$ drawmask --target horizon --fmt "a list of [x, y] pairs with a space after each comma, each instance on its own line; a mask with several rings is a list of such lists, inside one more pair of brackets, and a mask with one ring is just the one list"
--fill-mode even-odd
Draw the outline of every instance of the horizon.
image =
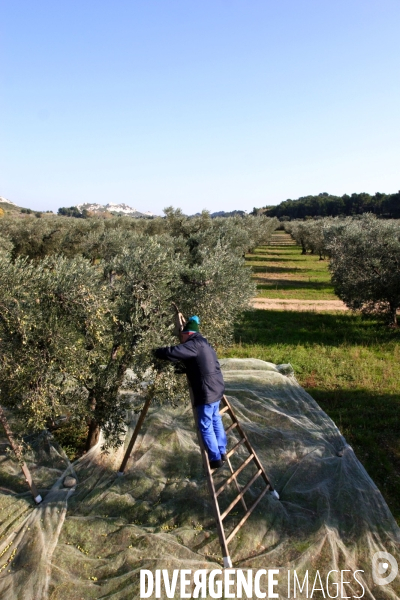
[[399, 94], [397, 32], [400, 18], [400, 5], [394, 0], [378, 4], [363, 0], [340, 1], [325, 6], [315, 0], [271, 2], [256, 0], [249, 6], [235, 0], [228, 4], [206, 1], [199, 6], [182, 1], [110, 4], [91, 0], [82, 5], [39, 0], [33, 5], [4, 4], [2, 8], [1, 65], [1, 102], [0, 194], [18, 206], [44, 211], [86, 203], [124, 203], [141, 212], [160, 214], [170, 204], [188, 214], [240, 210], [246, 211], [327, 191], [334, 196], [356, 193], [395, 193], [399, 188], [398, 178], [400, 115], [397, 107]]
[[[140, 214], [155, 217], [164, 217], [164, 210], [171, 207], [164, 207], [162, 213], [154, 213], [151, 211], [141, 211], [134, 207], [122, 202], [118, 203], [110, 202], [103, 204], [93, 202], [91, 203], [86, 202], [75, 205], [60, 207], [56, 210], [41, 211], [27, 206], [21, 206], [0, 195], [0, 202], [10, 203], [18, 208], [24, 209], [30, 209], [37, 212], [51, 212], [57, 215], [59, 209], [74, 208], [74, 207], [81, 211], [84, 208], [94, 207], [96, 209], [100, 209], [108, 207], [124, 207]], [[256, 209], [270, 209], [279, 205], [285, 202], [292, 202], [301, 201], [307, 198], [311, 197], [315, 198], [319, 196], [324, 198], [324, 196], [342, 198], [347, 195], [349, 197], [356, 195], [368, 194], [372, 199], [376, 194], [369, 194], [366, 192], [353, 192], [350, 194], [344, 194], [341, 196], [336, 196], [326, 192], [322, 192], [315, 195], [307, 195], [297, 198], [289, 198], [279, 203], [275, 204], [267, 205], [263, 207], [253, 207]], [[236, 209], [226, 211], [222, 210], [218, 210], [202, 209], [207, 211], [212, 216], [216, 216], [220, 213], [224, 213], [227, 214], [235, 212], [251, 215], [252, 211]], [[197, 212], [189, 214], [183, 212], [184, 216], [189, 217], [193, 217], [201, 214], [202, 210]], [[397, 195], [397, 192], [387, 193], [386, 196]], [[175, 211], [180, 209], [172, 206]], [[108, 208], [109, 212], [113, 210], [112, 208]], [[117, 212], [124, 212], [123, 210]], [[380, 192], [376, 192], [378, 195]], [[130, 212], [127, 213], [129, 216]], [[400, 189], [398, 193], [400, 194]]]

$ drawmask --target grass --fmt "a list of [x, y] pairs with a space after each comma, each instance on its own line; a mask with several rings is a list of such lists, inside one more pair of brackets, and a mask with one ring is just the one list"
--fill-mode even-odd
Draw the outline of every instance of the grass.
[[[400, 330], [389, 329], [378, 320], [347, 312], [328, 313], [255, 310], [244, 314], [243, 321], [235, 326], [235, 345], [224, 352], [224, 356], [244, 358], [251, 357], [275, 363], [291, 363], [298, 381], [316, 400], [323, 409], [335, 422], [382, 493], [400, 526], [400, 372], [398, 365], [400, 357]], [[253, 254], [272, 258], [271, 264], [284, 264], [293, 270], [298, 265], [297, 275], [309, 271], [318, 262], [318, 257], [301, 256], [299, 247], [273, 247], [261, 249]], [[327, 272], [327, 264], [321, 260], [321, 277], [310, 283], [310, 288], [293, 287], [289, 291], [294, 292], [291, 297], [301, 299], [300, 292], [310, 291], [309, 299], [322, 298], [320, 285]], [[275, 296], [267, 289], [262, 290], [268, 298], [286, 298], [287, 287], [274, 290]], [[265, 266], [269, 267], [269, 260], [264, 261]]]
[[257, 282], [258, 296], [274, 299], [330, 300], [339, 300], [334, 292], [328, 267], [328, 261], [321, 260], [315, 255], [301, 255], [301, 249], [297, 246], [285, 246], [262, 246], [246, 256], [246, 265], [253, 270], [253, 278]]

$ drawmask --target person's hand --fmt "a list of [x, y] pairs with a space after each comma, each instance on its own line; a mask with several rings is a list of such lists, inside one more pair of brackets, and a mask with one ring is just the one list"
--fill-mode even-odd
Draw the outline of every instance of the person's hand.
[[153, 360], [159, 360], [158, 354], [158, 350], [160, 349], [156, 348], [152, 350], [151, 353]]
[[177, 374], [183, 374], [187, 373], [185, 364], [183, 362], [179, 361], [180, 362], [174, 363], [174, 372]]

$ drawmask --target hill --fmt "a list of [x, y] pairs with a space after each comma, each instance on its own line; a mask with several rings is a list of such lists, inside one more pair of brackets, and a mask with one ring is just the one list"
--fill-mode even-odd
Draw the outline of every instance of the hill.
[[[9, 217], [23, 218], [27, 216], [46, 217], [50, 217], [50, 218], [55, 216], [52, 211], [45, 211], [45, 212], [34, 210], [30, 208], [25, 208], [17, 205], [13, 202], [3, 197], [0, 197], [0, 217], [6, 215]], [[5, 213], [2, 216], [2, 211]]]
[[5, 213], [15, 213], [20, 212], [21, 208], [19, 207], [15, 204], [4, 197], [0, 197], [0, 207], [4, 212]]
[[124, 203], [110, 203], [103, 205], [95, 203], [84, 203], [76, 205], [76, 207], [81, 213], [85, 210], [90, 213], [99, 214], [110, 213], [113, 215], [127, 215], [136, 218], [143, 218], [157, 216], [152, 213], [148, 211], [148, 212], [143, 213], [131, 207]]

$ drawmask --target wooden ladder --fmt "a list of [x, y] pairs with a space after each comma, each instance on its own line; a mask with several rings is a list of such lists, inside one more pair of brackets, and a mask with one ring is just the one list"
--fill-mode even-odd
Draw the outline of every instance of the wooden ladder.
[[[231, 406], [225, 395], [222, 398], [219, 412], [221, 416], [226, 414], [231, 418], [231, 423], [225, 431], [227, 435], [234, 431], [238, 434], [239, 440], [227, 453], [227, 463], [230, 473], [223, 483], [216, 488], [213, 477], [216, 473], [221, 474], [221, 468], [211, 469], [207, 452], [205, 448], [198, 424], [197, 413], [194, 406], [192, 389], [189, 387], [197, 434], [205, 472], [220, 544], [223, 557], [224, 568], [232, 568], [232, 562], [229, 554], [228, 545], [241, 528], [267, 492], [272, 493], [279, 500], [279, 495], [274, 489], [256, 453], [239, 423]], [[223, 522], [240, 500], [245, 513], [235, 527], [226, 535]], [[225, 510], [221, 511], [219, 503], [219, 496], [231, 483], [235, 486], [237, 494]], [[265, 487], [249, 507], [243, 496], [249, 491], [251, 487], [261, 476]], [[252, 462], [256, 468], [256, 472], [242, 488], [239, 484], [238, 476]], [[248, 452], [247, 458], [234, 470], [230, 459], [243, 446]]]

